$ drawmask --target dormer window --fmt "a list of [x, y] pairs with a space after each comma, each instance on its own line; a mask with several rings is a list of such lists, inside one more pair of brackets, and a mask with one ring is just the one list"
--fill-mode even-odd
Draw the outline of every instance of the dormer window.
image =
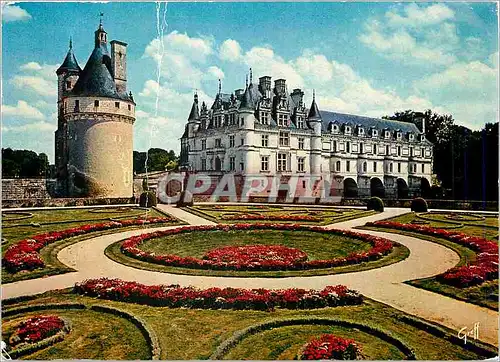
[[95, 100], [94, 103], [94, 107], [99, 107], [99, 100]]
[[399, 141], [402, 137], [402, 133], [401, 132], [397, 132], [397, 138]]
[[300, 129], [304, 128], [304, 121], [303, 117], [299, 116], [297, 116], [297, 128], [301, 128]]
[[350, 126], [346, 126], [345, 129], [345, 134], [350, 134], [351, 130]]
[[359, 129], [358, 127], [358, 135], [363, 135], [364, 133], [364, 129], [360, 127]]
[[425, 140], [425, 136], [426, 135], [422, 134], [420, 136], [420, 141], [424, 141]]
[[372, 135], [373, 137], [377, 137], [378, 135], [378, 131], [375, 129], [372, 130]]
[[66, 88], [68, 91], [71, 87], [71, 81], [66, 81]]
[[409, 135], [409, 140], [412, 141], [414, 140], [414, 136], [411, 132]]
[[384, 134], [384, 136], [387, 140], [390, 136], [390, 131], [388, 131], [386, 130]]

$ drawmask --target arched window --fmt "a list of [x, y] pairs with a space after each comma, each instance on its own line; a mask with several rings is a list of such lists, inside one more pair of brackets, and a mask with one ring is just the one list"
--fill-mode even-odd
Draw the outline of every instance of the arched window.
[[339, 172], [341, 167], [341, 163], [340, 161], [336, 161], [336, 171]]

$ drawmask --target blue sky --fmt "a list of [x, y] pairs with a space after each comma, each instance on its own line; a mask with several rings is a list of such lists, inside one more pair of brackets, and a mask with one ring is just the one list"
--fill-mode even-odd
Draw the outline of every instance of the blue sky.
[[[287, 78], [288, 90], [299, 87], [305, 91], [307, 103], [311, 100], [312, 89], [316, 89], [318, 104], [321, 109], [378, 117], [406, 109], [423, 110], [430, 108], [436, 112], [451, 114], [458, 123], [477, 130], [487, 122], [496, 122], [498, 115], [498, 24], [496, 3], [187, 3], [167, 3], [166, 8], [166, 26], [162, 37], [157, 34], [157, 5], [153, 3], [2, 3], [3, 46], [3, 63], [2, 139], [3, 147], [24, 148], [46, 153], [54, 161], [54, 132], [56, 128], [56, 70], [67, 52], [70, 35], [79, 65], [83, 68], [93, 48], [93, 33], [98, 24], [100, 11], [104, 13], [104, 26], [109, 38], [128, 42], [128, 85], [137, 103], [134, 149], [143, 151], [151, 146], [179, 150], [179, 139], [189, 112], [194, 90], [210, 105], [217, 89], [217, 79], [221, 78], [223, 91], [228, 92], [244, 87], [247, 70], [252, 67], [255, 80], [262, 75]], [[157, 70], [160, 63], [161, 77], [157, 83]]]

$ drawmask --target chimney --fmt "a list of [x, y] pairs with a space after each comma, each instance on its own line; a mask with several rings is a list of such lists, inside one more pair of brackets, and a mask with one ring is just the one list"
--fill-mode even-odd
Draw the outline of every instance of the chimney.
[[275, 87], [277, 94], [284, 95], [286, 91], [286, 80], [284, 79], [277, 79], [275, 82]]
[[419, 112], [415, 112], [413, 115], [413, 123], [418, 127], [421, 132], [425, 135], [426, 130], [425, 129], [425, 116], [423, 113]]
[[112, 75], [115, 81], [118, 93], [122, 93], [126, 92], [127, 88], [126, 84], [127, 82], [126, 67], [126, 56], [127, 44], [116, 40], [110, 41], [111, 47], [111, 63]]
[[292, 93], [291, 92], [291, 97], [293, 101], [296, 106], [299, 106], [303, 104], [303, 100], [304, 92], [300, 89], [294, 89]]
[[265, 98], [270, 99], [271, 97], [271, 77], [269, 76], [264, 76], [259, 78], [259, 87], [261, 94], [263, 94]]

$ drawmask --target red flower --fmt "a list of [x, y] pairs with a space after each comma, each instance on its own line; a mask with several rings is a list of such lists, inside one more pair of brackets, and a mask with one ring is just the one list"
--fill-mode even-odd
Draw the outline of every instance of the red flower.
[[327, 359], [346, 360], [358, 359], [361, 355], [361, 346], [351, 339], [346, 339], [330, 334], [325, 334], [312, 340], [304, 346], [300, 359], [305, 360], [323, 360]]
[[35, 343], [41, 340], [56, 334], [64, 328], [64, 321], [59, 317], [55, 315], [38, 315], [22, 322], [18, 325], [15, 334], [19, 339], [19, 343], [25, 342], [30, 343]]

